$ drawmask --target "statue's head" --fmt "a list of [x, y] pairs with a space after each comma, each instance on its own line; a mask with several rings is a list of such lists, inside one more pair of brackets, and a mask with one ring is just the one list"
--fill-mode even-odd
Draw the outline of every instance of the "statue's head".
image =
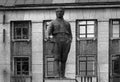
[[56, 9], [56, 14], [57, 18], [63, 18], [64, 14], [64, 9], [61, 7], [60, 7]]

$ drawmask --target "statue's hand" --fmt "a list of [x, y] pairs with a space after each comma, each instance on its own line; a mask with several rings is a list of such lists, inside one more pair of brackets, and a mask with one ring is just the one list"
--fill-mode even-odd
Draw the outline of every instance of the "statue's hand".
[[49, 38], [45, 38], [44, 41], [49, 41]]
[[73, 41], [70, 39], [68, 39], [66, 43], [71, 43]]
[[44, 40], [45, 41], [52, 41], [50, 40], [54, 37], [50, 35], [51, 36], [47, 36]]

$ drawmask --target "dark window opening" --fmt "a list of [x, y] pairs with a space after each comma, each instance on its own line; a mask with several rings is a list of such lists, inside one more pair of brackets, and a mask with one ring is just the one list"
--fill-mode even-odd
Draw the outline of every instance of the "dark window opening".
[[17, 75], [29, 75], [29, 70], [30, 72], [29, 67], [30, 67], [29, 64], [29, 58], [27, 57], [14, 57], [14, 74]]
[[25, 40], [31, 38], [29, 37], [30, 35], [30, 31], [29, 33], [30, 29], [30, 21], [16, 21], [12, 22], [12, 24], [13, 28], [12, 26], [13, 30], [13, 35], [12, 36], [14, 40], [22, 40], [20, 39]]
[[112, 67], [113, 69], [112, 68], [113, 74], [118, 75], [120, 75], [120, 55], [115, 55], [117, 56], [113, 56], [112, 59]]
[[96, 60], [95, 62], [95, 56], [79, 56], [79, 69], [78, 67], [79, 71], [79, 75], [84, 76], [92, 76], [96, 75], [95, 72], [96, 69], [95, 68], [96, 65], [95, 64]]

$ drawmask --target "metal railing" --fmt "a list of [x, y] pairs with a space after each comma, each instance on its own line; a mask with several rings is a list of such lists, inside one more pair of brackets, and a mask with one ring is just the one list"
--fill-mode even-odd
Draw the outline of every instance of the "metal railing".
[[91, 77], [87, 76], [88, 77], [84, 76], [80, 76], [82, 77], [77, 77], [77, 82], [97, 82], [97, 77], [95, 77], [89, 76]]

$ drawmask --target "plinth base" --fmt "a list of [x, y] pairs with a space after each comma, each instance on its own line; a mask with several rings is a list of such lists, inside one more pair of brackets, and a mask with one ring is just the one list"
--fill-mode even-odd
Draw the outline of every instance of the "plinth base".
[[76, 82], [76, 80], [75, 79], [63, 78], [54, 78], [56, 79], [52, 78], [54, 79], [46, 79], [43, 81], [48, 82]]

